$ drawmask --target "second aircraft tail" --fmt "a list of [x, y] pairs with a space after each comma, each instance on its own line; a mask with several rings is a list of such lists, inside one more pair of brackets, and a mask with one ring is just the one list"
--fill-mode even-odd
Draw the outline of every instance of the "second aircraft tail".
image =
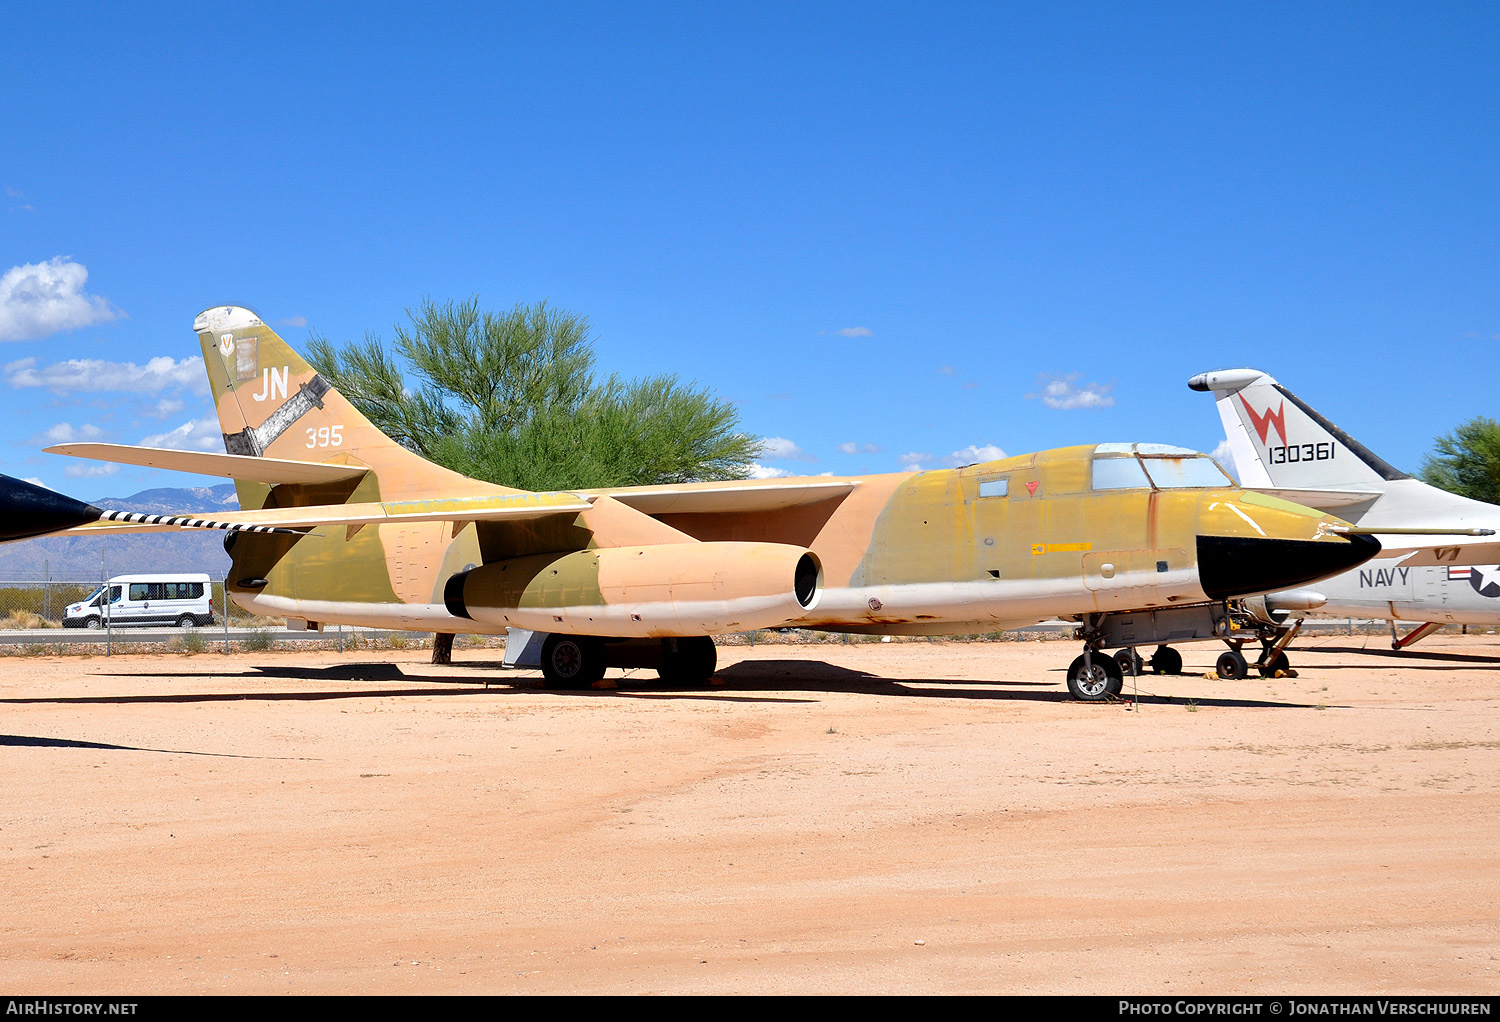
[[1382, 483], [1407, 478], [1406, 474], [1396, 470], [1260, 370], [1234, 369], [1200, 374], [1189, 381], [1190, 389], [1213, 392], [1242, 485], [1253, 488], [1303, 490], [1349, 487], [1381, 488]]

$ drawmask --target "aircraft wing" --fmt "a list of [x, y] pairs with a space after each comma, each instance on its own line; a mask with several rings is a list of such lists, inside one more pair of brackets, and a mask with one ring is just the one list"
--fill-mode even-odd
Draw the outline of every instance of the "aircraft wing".
[[447, 521], [460, 525], [472, 522], [517, 521], [591, 510], [593, 503], [572, 493], [524, 493], [480, 497], [323, 505], [216, 513], [213, 517], [154, 515], [132, 512], [101, 510], [98, 520], [64, 530], [64, 534], [97, 535], [102, 533], [174, 531], [180, 529], [215, 529], [256, 532], [305, 530], [325, 526], [361, 527], [368, 525]]
[[1255, 487], [1256, 491], [1273, 496], [1322, 511], [1333, 511], [1359, 504], [1374, 501], [1382, 495], [1382, 491], [1353, 489], [1294, 489]]
[[296, 483], [327, 483], [361, 478], [368, 470], [365, 466], [303, 461], [103, 443], [66, 443], [45, 448], [44, 452], [118, 463], [173, 470], [271, 484]]
[[[1494, 565], [1500, 563], [1500, 542], [1491, 540], [1475, 542], [1420, 546], [1414, 549], [1412, 544], [1400, 545], [1393, 544], [1389, 554], [1400, 558], [1401, 567], [1434, 566]], [[1383, 544], [1382, 557], [1388, 552]]]
[[853, 491], [858, 484], [857, 480], [818, 477], [813, 479], [734, 480], [719, 482], [704, 482], [676, 485], [627, 487], [593, 491], [582, 491], [585, 496], [608, 496], [636, 510], [653, 516], [675, 514], [749, 513], [784, 509], [842, 497]]

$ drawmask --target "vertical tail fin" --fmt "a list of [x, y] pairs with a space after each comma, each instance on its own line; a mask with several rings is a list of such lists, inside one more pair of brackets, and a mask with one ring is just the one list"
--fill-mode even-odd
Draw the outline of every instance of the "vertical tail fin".
[[1264, 373], [1253, 369], [1233, 369], [1201, 374], [1189, 380], [1190, 389], [1213, 392], [1242, 486], [1281, 489], [1316, 489], [1375, 484], [1407, 478]]
[[[383, 499], [419, 497], [436, 491], [449, 496], [506, 491], [441, 468], [404, 448], [384, 434], [254, 313], [239, 306], [221, 306], [204, 311], [194, 321], [228, 454], [360, 465], [373, 470]], [[250, 500], [241, 492], [242, 506], [261, 506]]]

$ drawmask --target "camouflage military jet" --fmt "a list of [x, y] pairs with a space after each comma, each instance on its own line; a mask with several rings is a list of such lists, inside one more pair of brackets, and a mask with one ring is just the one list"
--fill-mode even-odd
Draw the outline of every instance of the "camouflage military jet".
[[547, 633], [541, 665], [551, 685], [586, 685], [646, 644], [665, 678], [688, 680], [710, 676], [717, 660], [711, 635], [787, 626], [865, 633], [952, 634], [1016, 627], [1057, 616], [1077, 618], [1085, 649], [1068, 671], [1069, 689], [1081, 699], [1105, 699], [1121, 691], [1121, 668], [1101, 648], [1213, 637], [1228, 626], [1223, 600], [1293, 586], [1356, 566], [1379, 551], [1375, 540], [1341, 533], [1341, 520], [1289, 502], [1239, 489], [1207, 455], [1158, 445], [1104, 444], [1047, 451], [949, 470], [867, 476], [696, 483], [540, 494], [479, 482], [430, 463], [386, 437], [250, 310], [231, 306], [206, 310], [195, 321], [228, 453], [214, 454], [88, 443], [53, 446], [50, 452], [234, 478], [242, 509], [207, 520], [110, 512], [54, 495], [11, 518], [12, 534], [83, 522], [74, 532], [200, 527], [229, 529], [230, 597], [250, 611], [320, 627], [327, 622], [457, 633], [494, 633], [517, 627]]

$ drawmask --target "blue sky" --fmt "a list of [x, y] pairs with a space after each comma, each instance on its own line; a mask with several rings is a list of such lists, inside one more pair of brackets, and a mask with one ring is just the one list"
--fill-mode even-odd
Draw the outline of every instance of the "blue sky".
[[[218, 481], [131, 468], [91, 478], [88, 463], [39, 454], [54, 438], [201, 446], [215, 439], [190, 324], [200, 309], [232, 301], [255, 309], [295, 345], [313, 329], [337, 341], [384, 335], [418, 302], [471, 296], [497, 308], [542, 299], [591, 318], [601, 367], [631, 375], [674, 372], [737, 402], [746, 429], [772, 439], [761, 465], [793, 474], [876, 472], [1077, 443], [1149, 439], [1212, 450], [1222, 438], [1210, 398], [1185, 389], [1192, 373], [1241, 364], [1266, 370], [1392, 463], [1415, 471], [1435, 436], [1473, 415], [1493, 415], [1500, 321], [1500, 7], [1492, 4], [758, 4], [338, 5], [7, 5], [0, 41], [0, 470], [87, 497]], [[25, 301], [25, 279], [46, 285], [50, 302]]]

